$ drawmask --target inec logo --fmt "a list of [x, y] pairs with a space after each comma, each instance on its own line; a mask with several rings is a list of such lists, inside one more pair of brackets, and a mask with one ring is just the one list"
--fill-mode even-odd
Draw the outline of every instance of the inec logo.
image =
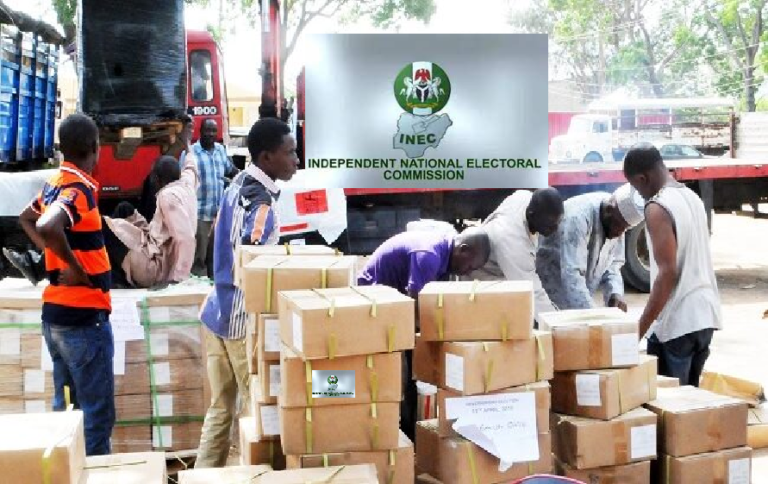
[[355, 371], [351, 370], [312, 370], [312, 398], [355, 398]]
[[330, 375], [327, 379], [327, 381], [329, 385], [328, 389], [331, 391], [335, 391], [337, 389], [338, 383], [338, 377], [334, 375]]
[[436, 115], [448, 104], [451, 93], [451, 84], [447, 74], [440, 66], [434, 63], [421, 61], [412, 63], [404, 67], [396, 77], [394, 85], [394, 95], [401, 108], [406, 111], [398, 119], [398, 130], [394, 137], [393, 147], [401, 149], [411, 158], [421, 157], [429, 147], [437, 148], [452, 122], [447, 114]]

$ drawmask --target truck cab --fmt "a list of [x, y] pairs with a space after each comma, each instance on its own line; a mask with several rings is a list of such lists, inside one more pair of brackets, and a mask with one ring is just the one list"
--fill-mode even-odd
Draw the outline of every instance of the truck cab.
[[221, 52], [212, 35], [206, 31], [187, 31], [188, 92], [188, 114], [194, 117], [195, 123], [193, 135], [193, 141], [199, 140], [201, 124], [204, 120], [210, 118], [217, 122], [219, 129], [219, 143], [228, 144], [228, 110], [226, 94], [226, 84], [223, 72], [223, 65]]
[[585, 163], [613, 161], [613, 135], [612, 120], [610, 116], [599, 114], [580, 114], [572, 117], [567, 134], [556, 136], [551, 140], [549, 155], [549, 163]]

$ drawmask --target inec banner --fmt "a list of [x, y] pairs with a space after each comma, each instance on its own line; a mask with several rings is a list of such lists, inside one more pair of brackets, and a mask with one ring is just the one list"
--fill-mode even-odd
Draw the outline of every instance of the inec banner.
[[308, 178], [318, 187], [357, 188], [538, 188], [547, 186], [548, 115], [547, 64], [547, 36], [536, 34], [458, 34], [450, 35], [414, 34], [320, 34], [310, 36], [311, 53], [306, 63], [306, 84], [305, 158]]

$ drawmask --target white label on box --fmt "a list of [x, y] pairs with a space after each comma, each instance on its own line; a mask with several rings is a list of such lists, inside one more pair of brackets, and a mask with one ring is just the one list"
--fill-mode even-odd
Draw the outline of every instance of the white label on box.
[[744, 458], [742, 459], [729, 460], [728, 465], [728, 484], [750, 484], [750, 458]]
[[631, 428], [631, 448], [630, 459], [642, 459], [648, 457], [656, 457], [657, 441], [657, 428], [656, 424], [650, 424]]
[[171, 384], [171, 379], [170, 364], [167, 362], [163, 362], [161, 363], [155, 363], [152, 365], [154, 373], [155, 383], [156, 386], [167, 385]]
[[269, 365], [269, 397], [278, 397], [280, 394], [281, 378], [280, 365]]
[[113, 371], [114, 375], [125, 375], [125, 369], [126, 367], [125, 363], [126, 355], [126, 341], [114, 341]]
[[293, 345], [296, 350], [303, 353], [303, 325], [302, 318], [299, 314], [294, 312], [292, 315], [292, 325]]
[[24, 394], [33, 393], [43, 393], [45, 390], [45, 372], [42, 370], [32, 370], [28, 369], [24, 371]]
[[169, 355], [169, 335], [166, 333], [160, 333], [151, 335], [150, 344], [150, 352], [153, 357], [160, 357]]
[[601, 407], [600, 386], [600, 376], [596, 374], [577, 374], [575, 379], [576, 387], [577, 405], [586, 407], [590, 406], [597, 407]]
[[271, 405], [267, 406], [260, 406], [261, 428], [264, 436], [272, 436], [280, 434], [278, 409], [277, 405]]
[[168, 448], [172, 447], [173, 443], [172, 428], [171, 426], [153, 426], [153, 448]]
[[458, 391], [464, 391], [464, 366], [463, 357], [449, 353], [445, 353], [445, 385], [448, 387]]
[[11, 329], [0, 332], [0, 356], [19, 356], [21, 353], [21, 334], [19, 330]]
[[280, 352], [281, 343], [280, 328], [279, 320], [275, 319], [267, 319], [265, 322], [265, 335], [264, 333], [265, 349], [266, 352]]
[[53, 365], [52, 358], [50, 354], [46, 343], [44, 337], [41, 337], [41, 369], [45, 371], [52, 372], [53, 370]]
[[635, 365], [639, 363], [639, 343], [637, 334], [632, 333], [630, 334], [616, 334], [612, 335], [612, 365], [617, 366], [624, 366]]
[[136, 298], [126, 297], [111, 297], [111, 304], [112, 310], [110, 316], [110, 324], [112, 329], [114, 341], [123, 341], [144, 340], [144, 329], [141, 324]]
[[47, 408], [45, 400], [26, 400], [25, 403], [25, 413], [43, 413], [47, 412]]
[[153, 400], [153, 406], [155, 410], [154, 416], [165, 417], [169, 417], [173, 416], [173, 395], [167, 394], [157, 395], [157, 405], [155, 408]]

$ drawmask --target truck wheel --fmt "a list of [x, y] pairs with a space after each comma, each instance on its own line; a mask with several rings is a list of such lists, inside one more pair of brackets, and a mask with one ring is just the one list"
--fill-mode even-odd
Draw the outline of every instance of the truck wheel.
[[627, 232], [625, 236], [626, 254], [626, 262], [622, 269], [622, 275], [626, 283], [638, 290], [646, 293], [650, 292], [650, 264], [649, 251], [645, 234], [645, 223], [643, 222]]
[[584, 157], [583, 162], [586, 163], [598, 163], [603, 162], [603, 158], [599, 153], [595, 152], [590, 152]]

